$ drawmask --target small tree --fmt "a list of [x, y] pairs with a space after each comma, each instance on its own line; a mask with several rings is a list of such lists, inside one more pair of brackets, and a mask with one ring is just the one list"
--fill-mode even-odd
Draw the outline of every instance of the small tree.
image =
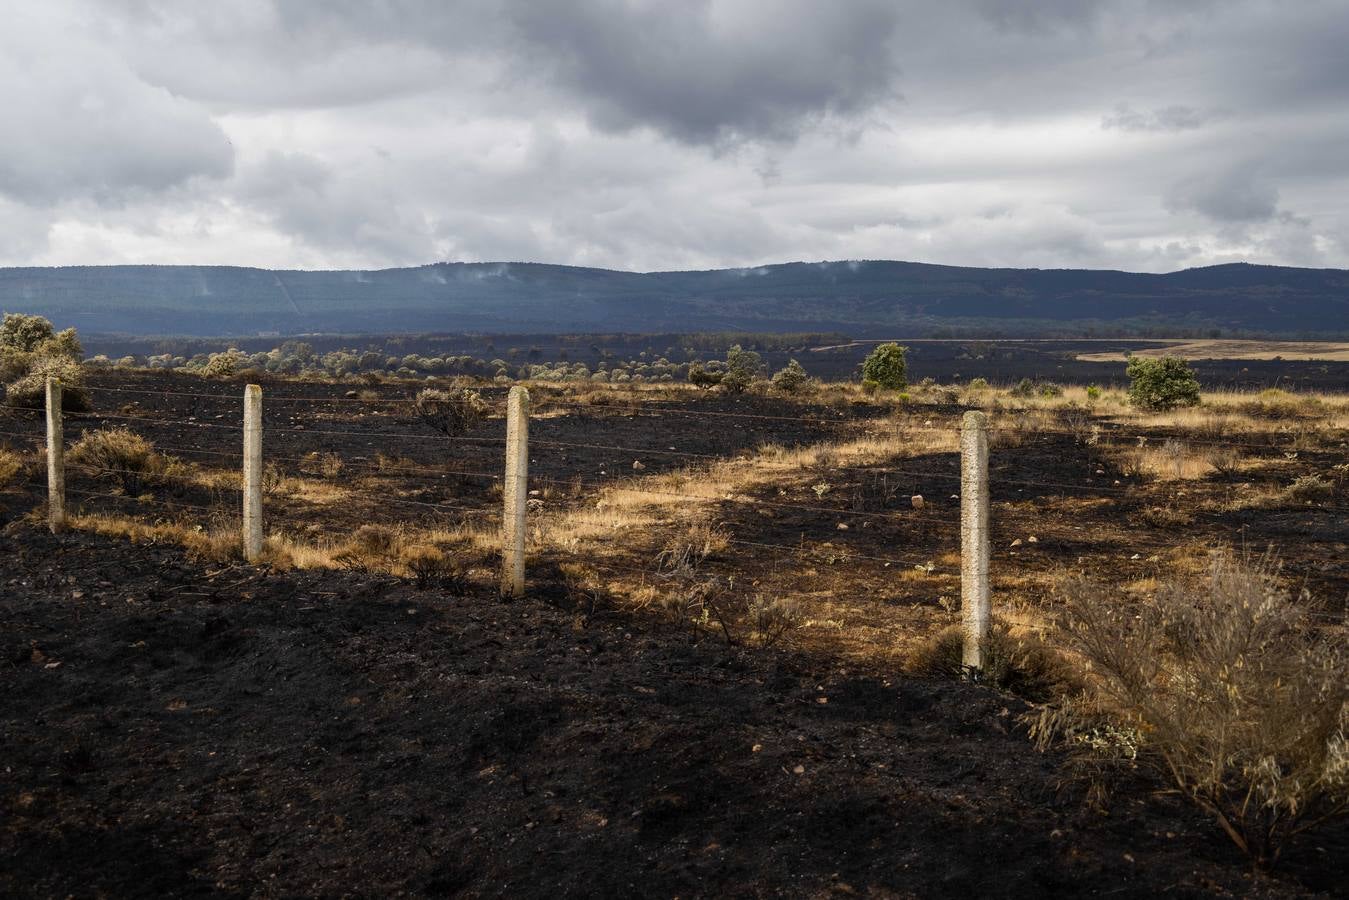
[[863, 382], [873, 382], [880, 388], [895, 390], [900, 390], [907, 386], [907, 373], [906, 358], [907, 348], [892, 342], [877, 346], [866, 358], [862, 365]]
[[55, 337], [54, 327], [50, 321], [43, 316], [18, 313], [5, 313], [0, 324], [0, 348], [29, 352], [35, 351], [42, 343]]
[[734, 345], [727, 351], [725, 372], [719, 384], [730, 393], [739, 394], [746, 390], [759, 374], [762, 367], [761, 357], [757, 352], [744, 350], [738, 345]]
[[771, 380], [774, 387], [787, 394], [796, 394], [805, 389], [809, 382], [809, 376], [797, 360], [791, 359], [788, 365], [773, 375]]
[[1141, 409], [1151, 411], [1164, 411], [1179, 407], [1196, 406], [1200, 401], [1200, 387], [1194, 372], [1184, 360], [1178, 357], [1168, 356], [1159, 358], [1132, 357], [1127, 364], [1126, 371], [1130, 381], [1129, 397], [1131, 404]]
[[82, 388], [83, 376], [82, 361], [83, 350], [73, 328], [56, 333], [50, 321], [41, 316], [11, 313], [6, 313], [0, 325], [0, 379], [6, 383], [5, 403], [11, 406], [26, 408], [40, 408], [43, 404], [46, 378], [51, 377], [59, 379], [63, 387], [63, 408], [69, 411], [80, 411], [88, 408], [88, 397]]
[[424, 389], [417, 394], [413, 405], [415, 413], [424, 423], [448, 437], [454, 437], [465, 433], [485, 417], [489, 407], [477, 391], [466, 389], [451, 391], [435, 389]]

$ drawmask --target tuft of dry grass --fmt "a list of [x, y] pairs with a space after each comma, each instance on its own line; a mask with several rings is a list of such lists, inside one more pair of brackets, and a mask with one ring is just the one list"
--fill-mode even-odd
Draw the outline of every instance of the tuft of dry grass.
[[1069, 660], [1030, 632], [1018, 634], [1007, 621], [995, 619], [983, 644], [984, 668], [978, 673], [970, 673], [963, 664], [964, 631], [961, 625], [948, 625], [911, 650], [905, 662], [909, 671], [933, 677], [960, 678], [974, 676], [986, 683], [1035, 702], [1043, 702], [1070, 694], [1081, 686], [1081, 676]]
[[16, 451], [0, 448], [0, 491], [5, 488], [14, 480], [26, 471], [25, 457]]

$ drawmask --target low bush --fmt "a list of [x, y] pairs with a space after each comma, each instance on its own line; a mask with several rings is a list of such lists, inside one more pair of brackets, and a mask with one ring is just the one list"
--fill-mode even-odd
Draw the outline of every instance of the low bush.
[[422, 422], [438, 432], [449, 437], [465, 434], [487, 416], [490, 408], [477, 391], [465, 388], [456, 390], [424, 389], [416, 395], [413, 405], [414, 413]]
[[794, 395], [802, 392], [810, 385], [810, 378], [797, 360], [791, 359], [787, 365], [772, 376], [771, 381], [774, 387], [785, 394]]
[[1007, 391], [1012, 396], [1024, 399], [1041, 398], [1054, 398], [1064, 395], [1064, 387], [1054, 382], [1024, 378]]
[[749, 604], [747, 611], [748, 624], [760, 647], [767, 648], [778, 642], [785, 636], [800, 625], [805, 620], [800, 607], [795, 601], [779, 599], [769, 600], [757, 595]]
[[1315, 474], [1310, 474], [1299, 477], [1283, 491], [1284, 497], [1289, 500], [1296, 502], [1316, 502], [1330, 499], [1334, 493], [1334, 483]]
[[[1220, 551], [1213, 556], [1207, 576], [1200, 583], [1176, 582], [1162, 585], [1155, 601], [1139, 608], [1112, 591], [1079, 579], [1065, 585], [1066, 611], [1063, 624], [1072, 649], [1090, 664], [1088, 705], [1109, 715], [1119, 732], [1139, 735], [1137, 758], [1213, 819], [1237, 846], [1264, 867], [1276, 862], [1289, 840], [1309, 828], [1349, 812], [1349, 668], [1343, 641], [1316, 631], [1305, 597], [1295, 599], [1280, 584], [1278, 564], [1269, 556], [1251, 558]], [[1070, 738], [1101, 722], [1096, 714], [1085, 727], [1061, 706], [1042, 719], [1040, 737], [1055, 731]]]
[[688, 381], [695, 386], [704, 389], [709, 389], [720, 384], [723, 377], [723, 373], [709, 370], [699, 363], [694, 363], [689, 366], [687, 377]]
[[424, 590], [434, 587], [451, 590], [460, 591], [466, 586], [466, 573], [442, 549], [429, 545], [417, 544], [403, 548], [399, 555], [399, 560], [411, 575], [418, 589]]
[[367, 524], [359, 527], [331, 559], [339, 568], [364, 573], [386, 571], [399, 553], [402, 543], [401, 536], [393, 529], [383, 525]]
[[166, 459], [156, 452], [152, 442], [124, 427], [115, 427], [86, 432], [70, 449], [66, 457], [71, 463], [88, 468], [94, 477], [111, 478], [118, 482], [126, 494], [137, 495], [150, 479], [163, 473], [166, 467]]
[[84, 373], [81, 365], [68, 357], [57, 355], [25, 354], [21, 360], [6, 367], [11, 371], [17, 370], [23, 372], [7, 384], [5, 394], [5, 405], [22, 409], [44, 409], [46, 402], [46, 385], [48, 378], [56, 378], [62, 385], [62, 409], [68, 412], [84, 412], [91, 409], [89, 396], [84, 387]]
[[310, 451], [300, 461], [298, 467], [301, 474], [331, 478], [337, 477], [346, 466], [339, 455], [330, 452]]

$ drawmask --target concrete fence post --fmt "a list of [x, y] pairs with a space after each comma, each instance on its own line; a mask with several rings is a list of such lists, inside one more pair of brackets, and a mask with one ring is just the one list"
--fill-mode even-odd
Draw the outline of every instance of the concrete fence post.
[[45, 387], [47, 446], [48, 519], [50, 531], [58, 534], [66, 524], [63, 416], [62, 412], [63, 392], [59, 379], [47, 377]]
[[262, 388], [257, 384], [248, 384], [245, 389], [244, 402], [243, 446], [243, 546], [245, 558], [252, 564], [260, 559], [263, 548], [262, 469]]
[[528, 458], [528, 433], [529, 393], [523, 386], [513, 386], [510, 391], [507, 402], [506, 458], [503, 488], [502, 563], [500, 591], [505, 597], [520, 597], [524, 594]]
[[986, 418], [982, 412], [969, 411], [963, 417], [960, 441], [961, 455], [961, 604], [964, 635], [962, 660], [964, 667], [981, 670], [983, 645], [990, 629], [990, 605], [989, 567], [990, 563], [988, 458], [989, 452]]

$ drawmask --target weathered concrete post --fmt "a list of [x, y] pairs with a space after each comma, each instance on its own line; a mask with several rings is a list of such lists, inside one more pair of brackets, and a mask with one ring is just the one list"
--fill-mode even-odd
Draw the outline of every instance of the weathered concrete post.
[[245, 389], [244, 402], [243, 459], [243, 546], [245, 557], [249, 562], [257, 562], [261, 557], [263, 544], [262, 475], [262, 389], [258, 384], [248, 384]]
[[520, 597], [524, 594], [527, 492], [529, 394], [522, 386], [513, 386], [509, 393], [507, 404], [506, 460], [503, 490], [504, 503], [502, 535], [502, 565], [500, 591], [503, 596]]
[[52, 533], [59, 533], [65, 527], [65, 484], [63, 418], [62, 414], [63, 392], [60, 380], [48, 376], [45, 387], [47, 440], [48, 522]]
[[961, 603], [964, 634], [962, 661], [964, 666], [974, 669], [982, 669], [982, 649], [989, 630], [990, 616], [989, 567], [990, 563], [988, 457], [989, 453], [985, 414], [970, 410], [963, 417], [960, 442], [961, 452]]

